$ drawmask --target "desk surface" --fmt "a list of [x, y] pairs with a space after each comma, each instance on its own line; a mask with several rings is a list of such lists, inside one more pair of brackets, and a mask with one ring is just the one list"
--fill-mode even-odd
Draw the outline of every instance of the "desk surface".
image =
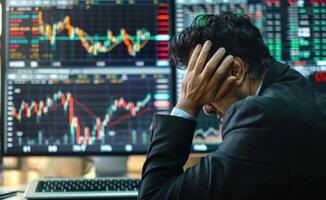
[[[15, 191], [19, 191], [16, 196], [12, 197], [6, 198], [6, 200], [24, 200], [24, 192], [28, 184], [31, 180], [36, 179], [47, 177], [57, 177], [78, 178], [76, 177], [92, 178], [96, 177], [95, 168], [94, 163], [88, 162], [83, 162], [82, 158], [69, 158], [65, 157], [59, 158], [45, 158], [36, 157], [32, 158], [22, 158], [22, 165], [17, 169], [8, 169], [3, 171], [3, 180], [0, 188]], [[142, 165], [144, 161], [144, 157], [143, 156], [136, 158], [138, 157], [129, 158], [127, 164], [127, 176], [133, 178], [139, 178], [141, 175], [141, 171]]]
[[7, 200], [24, 200], [24, 193], [26, 186], [22, 185], [23, 186], [11, 187], [0, 187], [0, 189], [11, 191], [17, 191], [17, 194], [14, 196], [7, 198], [4, 199]]
[[[16, 196], [4, 199], [5, 200], [27, 200], [24, 198], [24, 194], [22, 193], [17, 193], [17, 195]], [[124, 199], [120, 199], [118, 200], [122, 200]], [[130, 200], [129, 198], [128, 200]]]
[[[63, 177], [76, 177], [95, 178], [95, 168], [92, 163], [80, 161], [83, 159], [74, 157], [72, 158], [62, 157], [64, 158], [56, 157], [36, 157], [32, 158], [25, 158], [20, 162], [24, 163], [17, 169], [4, 170], [3, 177], [3, 182], [1, 185], [3, 189], [19, 191], [15, 197], [10, 197], [5, 200], [24, 200], [24, 192], [27, 185], [31, 180], [40, 178], [49, 177], [54, 177], [58, 176]], [[133, 178], [140, 178], [142, 166], [145, 160], [145, 156], [132, 156], [128, 158], [127, 167], [127, 176]], [[189, 159], [184, 168], [187, 168], [197, 163], [200, 159], [201, 155], [197, 156], [194, 156]], [[5, 163], [7, 161], [4, 159]]]
[[19, 192], [18, 194], [17, 192], [17, 195], [13, 197], [6, 198], [5, 200], [25, 200], [24, 195], [24, 194]]

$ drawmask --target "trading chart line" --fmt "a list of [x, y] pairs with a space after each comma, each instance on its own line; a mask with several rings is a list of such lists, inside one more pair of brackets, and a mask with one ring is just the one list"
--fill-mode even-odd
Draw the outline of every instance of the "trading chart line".
[[111, 52], [114, 48], [122, 43], [126, 46], [128, 51], [129, 55], [135, 57], [138, 52], [147, 44], [151, 37], [151, 35], [149, 31], [145, 29], [138, 29], [135, 36], [129, 35], [126, 29], [122, 28], [119, 35], [114, 36], [111, 30], [108, 30], [106, 35], [104, 41], [99, 41], [99, 38], [95, 36], [94, 37], [90, 36], [87, 32], [78, 27], [72, 25], [70, 16], [66, 16], [62, 21], [55, 22], [54, 24], [46, 24], [43, 19], [43, 12], [38, 12], [39, 33], [44, 36], [46, 39], [50, 41], [51, 46], [54, 47], [56, 43], [57, 37], [62, 31], [67, 30], [69, 39], [74, 40], [79, 39], [82, 45], [88, 53], [94, 56], [98, 55], [100, 53], [106, 53]]
[[[111, 124], [111, 119], [114, 113], [121, 109], [128, 111], [129, 114], [122, 117], [112, 122], [112, 126], [128, 118], [137, 116], [138, 114], [142, 114], [149, 111], [145, 109], [151, 99], [151, 95], [147, 94], [144, 99], [134, 102], [130, 101], [130, 103], [121, 97], [112, 101], [106, 111], [105, 116], [103, 119], [97, 116], [89, 109], [82, 103], [77, 100], [69, 93], [64, 94], [63, 92], [59, 91], [54, 94], [52, 98], [48, 98], [45, 100], [41, 100], [39, 101], [33, 100], [29, 103], [22, 101], [19, 108], [14, 107], [12, 110], [12, 114], [14, 118], [20, 122], [25, 119], [31, 118], [32, 116], [36, 116], [37, 123], [40, 123], [40, 119], [51, 111], [54, 111], [60, 107], [63, 107], [64, 112], [69, 116], [69, 120], [70, 132], [71, 138], [75, 138], [75, 144], [86, 144], [90, 145], [96, 140], [105, 141], [105, 131]], [[89, 114], [93, 119], [94, 117], [95, 125], [94, 123], [91, 130], [87, 125], [82, 129], [80, 122], [80, 117], [76, 114], [75, 109], [76, 105], [82, 109]], [[81, 134], [83, 130], [84, 134]]]

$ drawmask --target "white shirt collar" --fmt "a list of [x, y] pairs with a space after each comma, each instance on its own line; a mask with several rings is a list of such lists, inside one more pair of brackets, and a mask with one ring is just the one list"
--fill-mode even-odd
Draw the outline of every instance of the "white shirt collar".
[[262, 81], [259, 86], [255, 94], [257, 96], [259, 94], [263, 81]]

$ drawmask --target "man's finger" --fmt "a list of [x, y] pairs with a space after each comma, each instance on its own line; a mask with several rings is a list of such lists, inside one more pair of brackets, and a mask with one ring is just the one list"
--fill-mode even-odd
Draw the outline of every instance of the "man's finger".
[[194, 68], [199, 55], [201, 51], [202, 45], [200, 44], [198, 44], [194, 50], [188, 63], [188, 66], [187, 71], [192, 71]]
[[202, 49], [201, 50], [201, 51], [197, 60], [194, 68], [194, 73], [196, 74], [200, 74], [204, 68], [206, 61], [207, 58], [211, 47], [212, 46], [212, 42], [208, 40], [209, 41], [206, 41]]
[[224, 56], [225, 50], [224, 48], [219, 48], [212, 57], [207, 63], [202, 73], [204, 78], [210, 79], [212, 75], [216, 70], [219, 66], [219, 64]]
[[217, 92], [217, 96], [216, 94], [215, 100], [218, 100], [225, 96], [228, 91], [229, 91], [233, 84], [236, 80], [236, 77], [235, 76], [231, 76], [227, 78], [218, 89]]
[[224, 59], [215, 72], [212, 76], [210, 80], [210, 84], [208, 85], [216, 85], [216, 86], [220, 85], [221, 81], [222, 81], [226, 74], [229, 70], [229, 67], [232, 66], [233, 60], [233, 56], [229, 55]]

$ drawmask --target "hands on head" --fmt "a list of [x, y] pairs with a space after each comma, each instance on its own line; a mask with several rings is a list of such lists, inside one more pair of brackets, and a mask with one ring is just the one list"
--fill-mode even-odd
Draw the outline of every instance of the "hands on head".
[[182, 84], [182, 90], [180, 99], [176, 106], [176, 107], [181, 109], [185, 111], [196, 118], [200, 110], [204, 105], [216, 102], [224, 96], [232, 86], [237, 77], [231, 76], [226, 77], [233, 62], [233, 56], [230, 55], [223, 59], [225, 52], [225, 48], [219, 48], [211, 58], [208, 62], [206, 62], [212, 45], [211, 41], [206, 41], [203, 46], [199, 44], [196, 46], [188, 63], [188, 67], [183, 79]]

